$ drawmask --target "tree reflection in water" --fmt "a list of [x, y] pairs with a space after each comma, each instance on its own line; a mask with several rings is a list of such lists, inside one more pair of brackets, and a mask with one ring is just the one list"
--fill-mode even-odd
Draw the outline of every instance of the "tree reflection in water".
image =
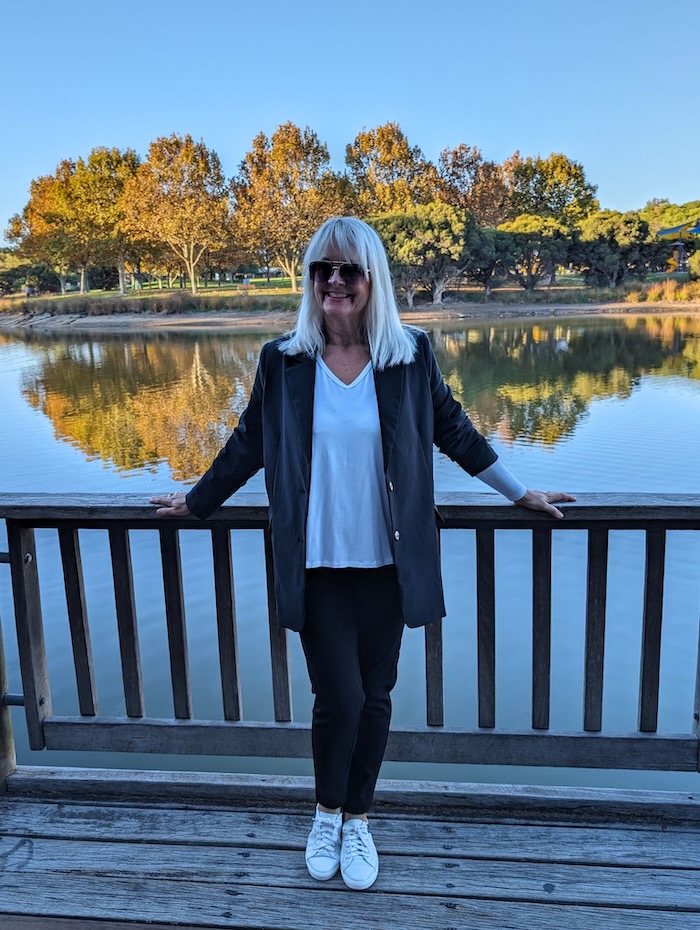
[[259, 335], [230, 338], [214, 336], [181, 337], [151, 337], [138, 334], [122, 338], [86, 338], [82, 340], [35, 340], [39, 363], [36, 369], [24, 377], [22, 392], [28, 402], [51, 418], [57, 438], [74, 443], [91, 458], [97, 457], [121, 469], [155, 470], [159, 464], [166, 461], [176, 481], [192, 481], [203, 472], [237, 423], [252, 388], [259, 352], [267, 337]]
[[[77, 445], [87, 456], [99, 458], [121, 470], [152, 470], [167, 462], [176, 481], [193, 481], [203, 472], [237, 422], [252, 388], [258, 355], [269, 334], [136, 334], [124, 336], [29, 336], [26, 341], [36, 354], [36, 364], [23, 377], [23, 396], [51, 419], [57, 438]], [[700, 317], [663, 316], [651, 317], [598, 318], [454, 325], [433, 330], [434, 347], [446, 379], [482, 431], [496, 434], [504, 442], [527, 442], [550, 446], [571, 435], [595, 399], [628, 397], [644, 374], [700, 379]]]
[[488, 326], [477, 326], [462, 330], [435, 330], [433, 336], [437, 358], [448, 382], [483, 433], [496, 433], [504, 443], [527, 442], [551, 446], [571, 435], [595, 399], [628, 397], [642, 376], [650, 373], [700, 379], [700, 319], [696, 317], [638, 317], [537, 323], [517, 321]]

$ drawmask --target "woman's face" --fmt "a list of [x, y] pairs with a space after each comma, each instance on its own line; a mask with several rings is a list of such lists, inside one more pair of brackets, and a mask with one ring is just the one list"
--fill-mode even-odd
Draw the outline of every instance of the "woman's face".
[[[359, 329], [363, 322], [370, 295], [371, 285], [369, 275], [366, 274], [356, 282], [350, 284], [344, 280], [338, 266], [334, 268], [328, 281], [323, 282], [314, 278], [313, 286], [315, 299], [322, 310], [325, 320], [332, 325], [334, 322], [347, 327], [352, 326]], [[356, 263], [355, 257], [344, 255], [331, 249], [321, 259], [334, 264]]]

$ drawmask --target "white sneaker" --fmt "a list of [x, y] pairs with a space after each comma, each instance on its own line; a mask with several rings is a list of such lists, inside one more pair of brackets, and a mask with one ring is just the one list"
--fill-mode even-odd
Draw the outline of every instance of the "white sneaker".
[[370, 887], [377, 879], [379, 867], [378, 854], [367, 823], [359, 819], [352, 819], [345, 822], [342, 827], [342, 843], [340, 861], [341, 875], [346, 886], [354, 890], [364, 890]]
[[342, 813], [324, 813], [317, 806], [311, 830], [307, 842], [305, 854], [306, 865], [310, 875], [315, 879], [323, 881], [331, 879], [337, 872], [340, 865]]

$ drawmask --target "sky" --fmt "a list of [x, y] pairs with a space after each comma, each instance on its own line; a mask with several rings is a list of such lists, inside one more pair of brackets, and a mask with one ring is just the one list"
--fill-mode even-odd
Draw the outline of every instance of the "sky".
[[84, 157], [96, 146], [132, 148], [145, 158], [151, 140], [170, 133], [189, 134], [217, 152], [227, 177], [234, 176], [255, 135], [289, 121], [312, 128], [329, 149], [334, 169], [343, 169], [345, 147], [359, 132], [394, 120], [429, 159], [436, 161], [442, 149], [464, 143], [477, 146], [487, 159], [501, 161], [518, 149], [523, 157], [560, 152], [582, 163], [604, 209], [638, 209], [654, 197], [681, 203], [700, 198], [700, 121], [698, 117], [697, 58], [700, 41], [700, 0], [509, 0], [356, 0], [344, 4], [318, 0], [206, 0], [199, 4], [183, 0], [6, 0], [1, 14], [3, 103], [0, 135], [0, 232], [26, 203], [31, 179], [54, 171], [61, 159]]

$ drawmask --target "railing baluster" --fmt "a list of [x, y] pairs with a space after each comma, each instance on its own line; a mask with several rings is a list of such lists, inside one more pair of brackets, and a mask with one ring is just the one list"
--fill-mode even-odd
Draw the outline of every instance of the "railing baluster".
[[590, 530], [588, 534], [588, 558], [585, 649], [584, 712], [584, 731], [600, 731], [602, 727], [602, 716], [605, 622], [607, 578], [608, 530]]
[[478, 727], [495, 728], [495, 566], [494, 529], [476, 529], [477, 581], [477, 628], [478, 682]]
[[[429, 726], [444, 726], [444, 683], [443, 658], [442, 619], [438, 620], [425, 626], [426, 701], [426, 721]], [[438, 546], [441, 547], [441, 540], [440, 531], [438, 528]]]
[[7, 519], [7, 526], [14, 605], [21, 673], [25, 704], [25, 710], [30, 748], [38, 750], [45, 747], [43, 722], [52, 712], [39, 588], [34, 529], [20, 526], [14, 521]]
[[0, 618], [0, 795], [6, 791], [6, 782], [7, 776], [12, 774], [16, 767], [16, 758], [10, 709], [2, 700], [3, 696], [7, 694], [9, 688], [5, 658], [2, 625]]
[[292, 701], [286, 629], [280, 626], [277, 620], [276, 603], [274, 585], [274, 562], [270, 529], [264, 529], [264, 543], [268, 612], [273, 697], [275, 722], [292, 722]]
[[87, 615], [80, 548], [77, 529], [60, 527], [58, 532], [64, 579], [69, 624], [80, 712], [83, 716], [95, 716], [97, 712], [97, 704], [93, 657]]
[[429, 726], [444, 726], [444, 696], [442, 620], [438, 619], [425, 626], [425, 654], [426, 676], [426, 721]]
[[699, 617], [698, 630], [698, 643], [697, 650], [696, 673], [693, 715], [692, 732], [696, 739], [698, 748], [696, 771], [700, 772], [700, 619]]
[[665, 547], [666, 538], [664, 530], [647, 530], [646, 538], [645, 585], [642, 642], [638, 727], [641, 732], [656, 732], [658, 719], [658, 710], [664, 575]]
[[552, 537], [550, 529], [535, 529], [532, 534], [533, 635], [532, 672], [532, 729], [548, 729], [550, 722], [551, 641], [551, 590], [552, 580], [551, 565]]
[[115, 600], [125, 701], [127, 717], [144, 717], [144, 702], [141, 665], [137, 625], [132, 566], [128, 530], [120, 527], [112, 527], [108, 530], [115, 594]]
[[192, 719], [192, 709], [185, 613], [182, 580], [181, 559], [178, 530], [169, 526], [160, 530], [160, 542], [165, 602], [174, 713], [177, 719]]
[[236, 721], [241, 719], [241, 706], [240, 679], [238, 665], [237, 635], [233, 589], [233, 565], [230, 532], [228, 528], [214, 527], [211, 532], [212, 538], [217, 625], [224, 716], [226, 720]]

